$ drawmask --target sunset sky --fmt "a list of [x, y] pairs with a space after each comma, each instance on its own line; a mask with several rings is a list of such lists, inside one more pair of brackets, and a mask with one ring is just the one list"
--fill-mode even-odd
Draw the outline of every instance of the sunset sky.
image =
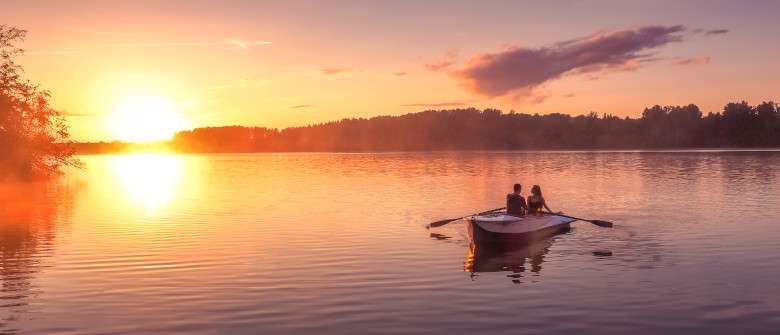
[[[582, 114], [590, 111], [635, 117], [651, 104], [698, 104], [704, 112], [719, 111], [726, 102], [745, 99], [752, 103], [777, 98], [780, 88], [779, 1], [559, 1], [548, 3], [513, 1], [218, 1], [187, 0], [159, 1], [29, 1], [5, 1], [0, 7], [0, 22], [30, 31], [22, 46], [28, 52], [18, 59], [28, 77], [52, 92], [55, 107], [66, 112], [75, 140], [145, 140], [163, 138], [174, 129], [235, 124], [280, 127], [309, 124], [345, 118], [408, 113], [432, 108], [491, 107], [521, 112]], [[147, 129], [145, 138], [132, 136], [138, 127]]]

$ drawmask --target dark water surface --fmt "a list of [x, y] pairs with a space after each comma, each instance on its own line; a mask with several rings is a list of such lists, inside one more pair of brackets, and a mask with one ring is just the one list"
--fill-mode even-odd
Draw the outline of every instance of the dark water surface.
[[[87, 171], [70, 171], [61, 181], [47, 184], [3, 184], [0, 193], [0, 333], [52, 333], [355, 334], [431, 332], [453, 334], [586, 334], [778, 333], [780, 317], [780, 152], [751, 152], [470, 153], [190, 155], [85, 156]], [[468, 245], [461, 222], [427, 232], [425, 223], [501, 206], [506, 192], [516, 180], [527, 186], [541, 184], [551, 208], [579, 216], [616, 221], [615, 229], [604, 229], [579, 221], [570, 232], [532, 245], [520, 245], [496, 251]]]

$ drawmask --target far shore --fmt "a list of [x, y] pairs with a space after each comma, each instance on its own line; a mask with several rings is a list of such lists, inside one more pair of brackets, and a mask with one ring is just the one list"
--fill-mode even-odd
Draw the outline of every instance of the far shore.
[[676, 153], [737, 152], [780, 152], [780, 147], [722, 147], [714, 148], [702, 147], [680, 148], [559, 148], [532, 150], [528, 149], [446, 149], [414, 150], [381, 150], [359, 151], [328, 151], [294, 150], [262, 151], [241, 151], [233, 150], [219, 151], [179, 150], [174, 147], [170, 141], [150, 142], [128, 142], [114, 141], [112, 142], [79, 142], [73, 143], [77, 155], [105, 155], [128, 154], [261, 154], [265, 153], [314, 154], [322, 154], [326, 153], [337, 154], [383, 154], [406, 153], [466, 153], [471, 152], [494, 153], [585, 153], [589, 152], [600, 153]]

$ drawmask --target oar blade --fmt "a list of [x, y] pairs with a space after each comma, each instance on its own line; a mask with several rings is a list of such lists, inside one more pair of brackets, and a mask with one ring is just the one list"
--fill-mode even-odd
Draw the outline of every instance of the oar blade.
[[501, 207], [503, 208], [498, 208], [491, 210], [474, 214], [467, 216], [462, 217], [453, 219], [449, 219], [437, 221], [432, 223], [427, 226], [429, 229], [439, 227], [450, 223], [456, 221], [460, 220], [473, 215], [479, 215], [486, 214], [494, 212], [505, 209], [505, 207]]
[[428, 226], [428, 228], [434, 228], [442, 226], [458, 220], [459, 219], [445, 219], [447, 220], [442, 220], [431, 223]]
[[590, 222], [598, 226], [607, 228], [611, 228], [613, 227], [613, 223], [607, 221], [599, 220], [592, 220], [588, 222]]

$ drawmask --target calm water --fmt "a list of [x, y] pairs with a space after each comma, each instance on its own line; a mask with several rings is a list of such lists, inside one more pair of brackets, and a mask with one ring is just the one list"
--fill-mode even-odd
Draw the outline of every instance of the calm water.
[[[628, 153], [464, 153], [85, 156], [86, 171], [70, 171], [60, 182], [45, 184], [3, 184], [0, 196], [0, 333], [83, 333], [364, 334], [382, 333], [513, 334], [576, 333], [622, 334], [733, 333], [777, 333], [780, 318], [780, 152], [734, 152]], [[431, 221], [499, 207], [512, 183], [518, 180], [527, 186], [541, 184], [551, 208], [580, 216], [615, 221], [617, 226], [610, 230], [579, 222], [571, 232], [531, 245], [522, 245], [496, 252], [468, 246], [462, 222], [428, 231], [423, 226]]]

